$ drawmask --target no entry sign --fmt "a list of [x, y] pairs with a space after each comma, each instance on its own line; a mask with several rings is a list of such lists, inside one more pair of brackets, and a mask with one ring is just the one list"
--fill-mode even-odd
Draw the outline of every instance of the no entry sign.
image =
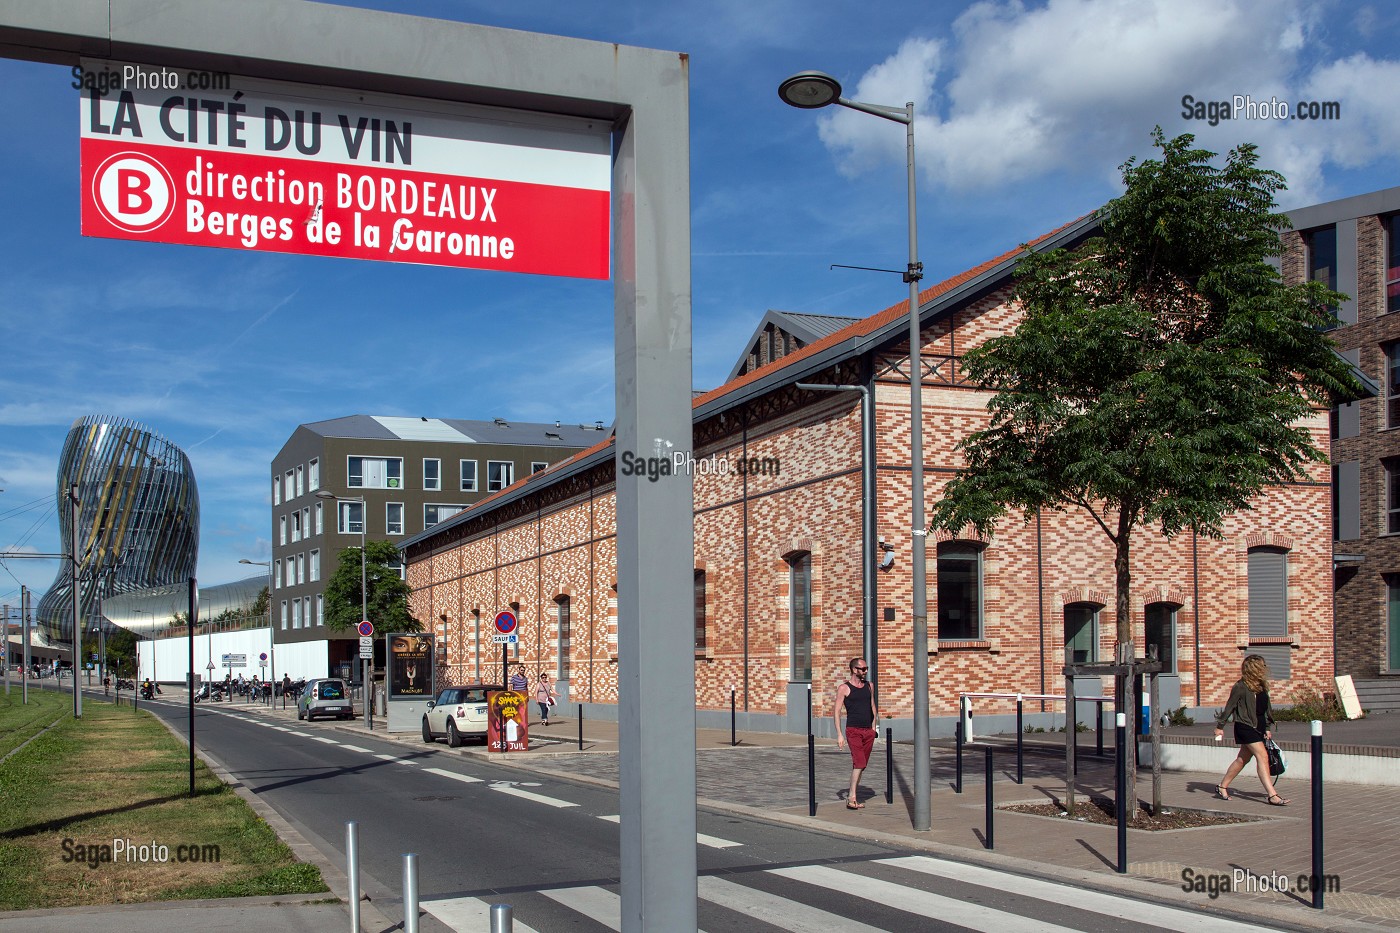
[[[609, 276], [609, 187], [611, 168], [608, 128], [586, 121], [391, 96], [349, 94], [342, 90], [229, 77], [227, 90], [190, 90], [99, 80], [81, 90], [82, 233], [89, 236], [602, 279]], [[94, 73], [122, 74], [120, 64], [88, 61], [84, 67]]]

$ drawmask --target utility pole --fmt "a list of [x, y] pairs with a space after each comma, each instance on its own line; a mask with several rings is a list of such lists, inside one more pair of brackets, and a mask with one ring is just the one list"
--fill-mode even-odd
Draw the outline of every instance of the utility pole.
[[28, 696], [28, 681], [30, 666], [30, 660], [29, 651], [30, 641], [28, 619], [29, 594], [27, 588], [22, 585], [21, 590], [21, 618], [22, 640], [22, 655], [23, 659], [21, 676], [22, 690], [22, 703], [27, 706]]
[[9, 646], [10, 620], [9, 612], [10, 608], [8, 604], [4, 604], [3, 611], [4, 650], [0, 654], [3, 654], [6, 697], [10, 696], [10, 670], [12, 663]]
[[81, 646], [80, 602], [78, 564], [78, 529], [80, 506], [78, 498], [78, 485], [74, 482], [70, 487], [70, 533], [71, 543], [70, 566], [70, 581], [72, 604], [71, 660], [73, 684], [74, 719], [82, 719], [81, 692], [78, 673]]

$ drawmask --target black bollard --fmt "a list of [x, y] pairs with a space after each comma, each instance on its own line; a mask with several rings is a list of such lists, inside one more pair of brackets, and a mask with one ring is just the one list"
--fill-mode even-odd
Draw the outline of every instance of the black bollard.
[[994, 848], [993, 834], [994, 820], [994, 791], [993, 768], [993, 747], [989, 744], [985, 749], [985, 826], [986, 848], [990, 850]]
[[1096, 703], [1096, 754], [1100, 757], [1104, 755], [1103, 744], [1103, 724], [1102, 711], [1103, 701], [1099, 699]]
[[1017, 773], [1016, 784], [1023, 784], [1024, 771], [1023, 744], [1024, 729], [1023, 722], [1023, 698], [1018, 695], [1016, 706], [1017, 756]]
[[817, 811], [817, 805], [815, 781], [815, 737], [809, 733], [807, 738], [808, 744], [808, 772], [809, 794], [809, 816], [815, 816]]
[[581, 701], [578, 705], [578, 750], [583, 751], [583, 711], [582, 704]]
[[734, 687], [731, 687], [731, 747], [737, 746], [737, 712], [736, 691]]
[[886, 728], [886, 766], [887, 770], [886, 793], [887, 804], [893, 804], [893, 762], [892, 739], [892, 728]]
[[1116, 774], [1117, 860], [1116, 872], [1124, 875], [1127, 871], [1127, 834], [1128, 792], [1126, 776], [1126, 731], [1125, 714], [1119, 712], [1116, 716], [1115, 742], [1116, 760]]
[[1323, 763], [1322, 730], [1321, 722], [1315, 719], [1311, 724], [1311, 788], [1312, 822], [1312, 908], [1323, 910], [1324, 885], [1323, 880], [1324, 861], [1323, 842]]
[[954, 789], [956, 794], [962, 794], [963, 774], [963, 725], [961, 717], [955, 726], [955, 758], [956, 764]]

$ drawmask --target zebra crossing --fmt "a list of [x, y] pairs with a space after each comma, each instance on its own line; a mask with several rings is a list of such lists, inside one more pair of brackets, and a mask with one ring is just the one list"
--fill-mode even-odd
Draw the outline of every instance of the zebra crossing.
[[[987, 930], [999, 933], [1053, 933], [1167, 930], [1207, 933], [1252, 933], [1270, 928], [1131, 898], [1034, 879], [929, 856], [899, 856], [830, 864], [787, 865], [702, 875], [698, 880], [700, 930], [710, 933], [784, 931], [791, 933], [876, 933], [880, 931]], [[511, 903], [516, 933], [551, 933], [556, 930], [621, 929], [621, 898], [616, 885], [583, 884], [485, 897], [453, 897], [422, 901], [422, 909], [448, 927], [461, 933], [489, 930], [491, 904]]]

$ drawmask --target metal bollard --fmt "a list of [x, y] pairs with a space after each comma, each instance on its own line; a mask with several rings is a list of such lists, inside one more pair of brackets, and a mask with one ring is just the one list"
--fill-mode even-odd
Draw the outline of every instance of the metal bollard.
[[360, 933], [360, 896], [359, 871], [360, 865], [358, 839], [358, 825], [356, 821], [346, 821], [346, 838], [348, 893], [352, 933]]
[[418, 933], [419, 927], [419, 895], [417, 854], [403, 854], [403, 867], [404, 933]]
[[1323, 824], [1323, 763], [1322, 722], [1314, 719], [1311, 723], [1311, 747], [1312, 859], [1312, 908], [1323, 910], [1324, 877]]
[[960, 718], [955, 727], [955, 761], [956, 761], [954, 790], [956, 794], [962, 794], [963, 762], [963, 726]]
[[993, 762], [993, 748], [989, 744], [985, 749], [985, 826], [986, 848], [990, 850], [994, 848], [993, 830], [994, 826], [994, 785]]
[[490, 909], [490, 933], [513, 933], [513, 910], [510, 904], [493, 904]]
[[1023, 697], [1018, 694], [1016, 702], [1017, 759], [1017, 773], [1016, 784], [1023, 784], [1024, 770], [1023, 745], [1024, 732], [1023, 717]]
[[1126, 717], [1124, 713], [1117, 713], [1115, 732], [1116, 776], [1117, 858], [1116, 872], [1126, 875], [1127, 869], [1127, 835], [1128, 795], [1126, 765]]
[[885, 736], [886, 742], [886, 768], [887, 772], [886, 791], [886, 796], [887, 804], [893, 804], [893, 760], [892, 737], [892, 729], [887, 727]]

